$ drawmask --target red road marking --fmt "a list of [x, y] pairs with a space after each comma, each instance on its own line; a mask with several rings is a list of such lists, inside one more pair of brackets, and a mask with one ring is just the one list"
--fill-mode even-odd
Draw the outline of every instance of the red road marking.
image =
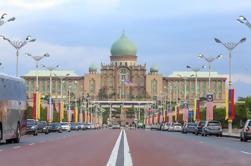
[[232, 165], [237, 166], [246, 165], [250, 165], [251, 161], [250, 157], [242, 154], [237, 151], [228, 151], [215, 147], [210, 146], [206, 144], [202, 144], [191, 140], [186, 141], [177, 138], [164, 135], [159, 132], [155, 132], [142, 130], [133, 131], [127, 130], [126, 132], [129, 145], [134, 166], [160, 166], [164, 165], [187, 166], [202, 166]]
[[101, 166], [106, 164], [109, 158], [111, 152], [120, 131], [114, 130], [104, 130], [102, 131], [92, 131], [84, 132], [78, 135], [55, 141], [46, 142], [42, 144], [36, 144], [32, 146], [24, 146], [20, 148], [16, 149], [9, 149], [1, 152], [0, 159], [0, 165], [7, 166], [85, 166]]

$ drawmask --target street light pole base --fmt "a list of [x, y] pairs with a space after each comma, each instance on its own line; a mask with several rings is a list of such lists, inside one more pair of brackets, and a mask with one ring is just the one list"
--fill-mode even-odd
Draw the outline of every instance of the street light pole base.
[[228, 120], [228, 135], [231, 135], [232, 133], [232, 120], [230, 120], [232, 119]]

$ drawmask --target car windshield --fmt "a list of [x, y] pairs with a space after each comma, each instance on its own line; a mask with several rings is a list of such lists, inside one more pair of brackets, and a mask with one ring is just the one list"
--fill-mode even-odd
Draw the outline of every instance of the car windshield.
[[61, 123], [61, 125], [69, 125], [66, 123]]
[[181, 126], [181, 124], [174, 124], [174, 126]]
[[27, 125], [34, 125], [35, 123], [35, 121], [33, 120], [27, 120]]
[[250, 120], [248, 126], [251, 126], [251, 122]]
[[220, 126], [220, 123], [218, 122], [210, 122], [209, 121], [208, 126]]

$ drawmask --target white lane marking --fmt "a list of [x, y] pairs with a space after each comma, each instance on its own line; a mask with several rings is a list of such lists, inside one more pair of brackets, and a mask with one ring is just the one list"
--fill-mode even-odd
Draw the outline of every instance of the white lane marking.
[[251, 155], [251, 153], [250, 152], [242, 151], [240, 152], [248, 155]]
[[13, 149], [17, 149], [21, 147], [22, 146], [14, 146]]
[[131, 156], [129, 147], [126, 134], [125, 130], [123, 130], [124, 134], [124, 166], [132, 166], [133, 165]]
[[36, 143], [30, 143], [29, 145], [31, 146], [35, 144]]
[[106, 165], [107, 166], [115, 166], [117, 159], [119, 147], [121, 141], [122, 135], [122, 130], [121, 130], [117, 140], [111, 154], [109, 159]]
[[205, 143], [201, 141], [200, 141], [201, 144]]
[[4, 150], [0, 149], [0, 153], [1, 152]]

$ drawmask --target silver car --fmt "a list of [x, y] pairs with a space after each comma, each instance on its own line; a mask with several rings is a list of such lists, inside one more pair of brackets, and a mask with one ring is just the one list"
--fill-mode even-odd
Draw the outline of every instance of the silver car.
[[182, 127], [181, 123], [174, 123], [173, 126], [173, 131], [177, 132], [181, 132], [182, 131]]
[[246, 143], [247, 140], [251, 140], [251, 119], [248, 119], [245, 124], [242, 130], [241, 129], [240, 138], [241, 141], [245, 141]]
[[213, 121], [206, 121], [206, 122], [203, 128], [202, 127], [202, 131], [201, 135], [204, 136], [210, 135], [214, 135], [222, 137], [222, 127], [220, 122], [215, 120], [211, 120]]
[[61, 122], [61, 127], [63, 131], [67, 131], [70, 132], [71, 130], [70, 124], [66, 122]]

